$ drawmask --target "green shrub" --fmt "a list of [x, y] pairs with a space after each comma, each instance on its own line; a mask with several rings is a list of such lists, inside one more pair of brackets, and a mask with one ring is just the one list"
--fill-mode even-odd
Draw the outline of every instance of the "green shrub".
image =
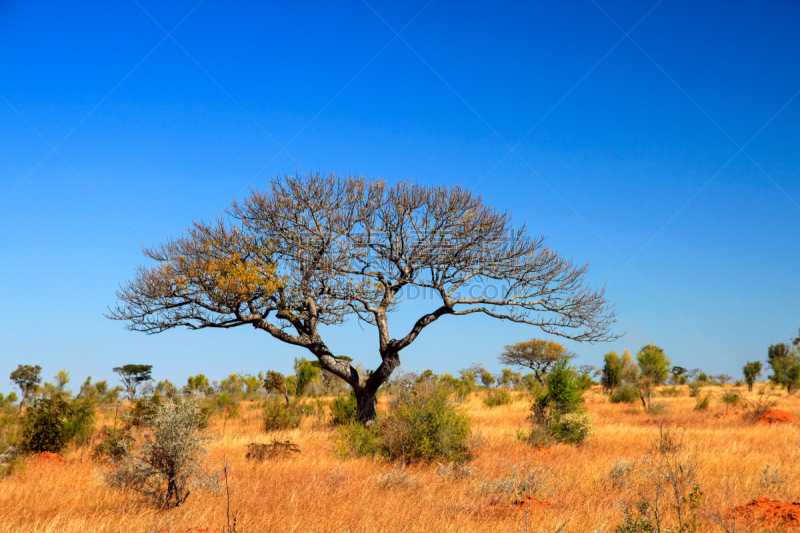
[[346, 425], [357, 421], [357, 401], [354, 395], [352, 394], [345, 397], [338, 397], [334, 399], [331, 405], [331, 423], [336, 426]]
[[700, 411], [704, 411], [708, 410], [710, 402], [710, 398], [709, 396], [705, 396], [703, 397], [698, 399], [694, 409]]
[[512, 400], [510, 393], [504, 388], [500, 388], [489, 391], [486, 397], [483, 401], [487, 407], [493, 407], [510, 404]]
[[586, 416], [581, 408], [584, 392], [581, 388], [575, 373], [566, 359], [562, 359], [553, 366], [546, 379], [546, 389], [533, 399], [529, 419], [532, 423], [532, 428], [526, 437], [524, 433], [522, 437], [534, 445], [545, 445], [551, 440], [573, 444], [580, 444], [591, 434], [591, 420]]
[[298, 403], [293, 403], [287, 406], [283, 401], [271, 400], [265, 403], [264, 410], [264, 428], [266, 432], [282, 430], [295, 429], [299, 427], [305, 414], [302, 406]]
[[230, 418], [240, 418], [241, 414], [239, 408], [239, 401], [232, 395], [228, 392], [222, 392], [217, 394], [214, 401], [216, 409], [221, 415]]
[[100, 430], [99, 435], [101, 440], [95, 447], [93, 451], [93, 458], [98, 461], [113, 460], [119, 460], [125, 457], [134, 441], [129, 431], [124, 429], [115, 430], [106, 426]]
[[674, 387], [670, 388], [665, 388], [660, 391], [661, 396], [669, 397], [680, 396], [682, 392], [678, 389]]
[[391, 413], [380, 426], [380, 432], [387, 455], [391, 458], [406, 461], [432, 461], [436, 460], [461, 461], [469, 458], [468, 439], [470, 435], [470, 423], [466, 415], [454, 405], [450, 398], [451, 390], [431, 380], [426, 380], [400, 389], [396, 395]]
[[579, 388], [583, 391], [588, 391], [594, 386], [599, 384], [593, 380], [589, 374], [580, 374], [577, 378], [577, 384]]
[[639, 394], [637, 389], [635, 386], [626, 384], [619, 387], [610, 395], [609, 400], [612, 403], [636, 403], [639, 399]]
[[727, 405], [725, 406], [734, 406], [738, 405], [741, 400], [741, 397], [738, 391], [733, 390], [729, 390], [722, 396], [721, 401]]
[[72, 442], [79, 447], [88, 444], [93, 436], [96, 416], [94, 403], [88, 400], [74, 400], [71, 404], [72, 409], [71, 413], [64, 422], [64, 428], [68, 442]]
[[556, 440], [568, 444], [579, 444], [587, 440], [591, 434], [593, 429], [593, 425], [591, 417], [586, 413], [581, 412], [565, 413], [549, 422], [548, 427], [550, 436]]
[[690, 397], [699, 397], [701, 390], [704, 385], [704, 383], [697, 381], [691, 382], [688, 386], [690, 390]]
[[50, 398], [38, 400], [25, 414], [22, 418], [22, 450], [29, 453], [38, 453], [46, 451], [58, 453], [69, 443], [73, 441], [80, 445], [88, 442], [94, 427], [95, 416], [93, 405], [89, 402], [67, 402], [60, 395]]
[[385, 450], [379, 429], [379, 424], [375, 424], [368, 428], [355, 421], [338, 427], [333, 438], [336, 454], [342, 458], [355, 457], [367, 457], [379, 455], [385, 455]]

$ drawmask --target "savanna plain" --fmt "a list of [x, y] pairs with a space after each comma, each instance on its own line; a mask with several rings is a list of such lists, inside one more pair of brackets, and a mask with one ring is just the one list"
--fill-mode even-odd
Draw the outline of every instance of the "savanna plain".
[[[679, 510], [687, 531], [778, 532], [796, 528], [791, 509], [782, 513], [757, 512], [756, 497], [789, 502], [800, 501], [800, 425], [793, 423], [763, 423], [737, 408], [718, 401], [723, 390], [711, 388], [708, 410], [699, 410], [687, 387], [677, 387], [668, 396], [655, 392], [660, 407], [647, 414], [638, 404], [614, 404], [596, 387], [584, 395], [584, 406], [594, 422], [592, 435], [579, 446], [560, 443], [533, 446], [518, 435], [529, 428], [530, 398], [522, 392], [512, 392], [509, 404], [488, 407], [485, 391], [472, 392], [456, 404], [471, 420], [470, 461], [462, 463], [417, 462], [405, 465], [382, 458], [344, 458], [335, 444], [336, 430], [325, 415], [329, 398], [319, 398], [317, 414], [306, 418], [297, 429], [265, 433], [261, 402], [242, 402], [234, 419], [226, 411], [210, 418], [207, 465], [223, 475], [219, 491], [193, 490], [183, 505], [164, 511], [142, 502], [132, 493], [116, 490], [104, 483], [104, 464], [92, 455], [99, 435], [85, 445], [67, 448], [62, 457], [24, 456], [19, 467], [0, 481], [0, 532], [110, 532], [205, 531], [278, 532], [612, 532], [626, 520], [624, 515], [656, 510], [670, 521]], [[261, 461], [247, 459], [248, 445], [293, 442], [298, 450]], [[782, 396], [777, 408], [800, 415], [800, 398], [776, 390]], [[99, 411], [97, 427], [113, 424], [114, 408]], [[391, 397], [380, 397], [379, 412], [391, 409]], [[745, 399], [757, 400], [758, 391], [738, 390]], [[665, 527], [638, 531], [679, 531]], [[224, 478], [223, 464], [227, 464], [227, 490]]]

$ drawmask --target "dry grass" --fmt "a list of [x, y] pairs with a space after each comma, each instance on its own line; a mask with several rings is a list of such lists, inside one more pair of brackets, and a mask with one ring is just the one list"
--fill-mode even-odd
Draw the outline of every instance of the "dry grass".
[[[745, 420], [740, 416], [717, 416], [725, 410], [714, 401], [709, 412], [694, 412], [695, 400], [684, 391], [682, 396], [658, 399], [666, 404], [665, 413], [657, 418], [642, 413], [638, 406], [608, 403], [600, 392], [587, 393], [587, 407], [596, 420], [596, 432], [587, 444], [578, 448], [557, 444], [549, 452], [532, 450], [516, 438], [517, 430], [525, 427], [528, 405], [524, 399], [490, 409], [475, 394], [464, 404], [473, 419], [475, 474], [454, 482], [437, 475], [437, 465], [410, 467], [415, 484], [382, 487], [376, 482], [392, 466], [382, 461], [362, 459], [341, 461], [333, 452], [330, 428], [308, 419], [300, 429], [267, 435], [262, 432], [258, 411], [242, 405], [242, 419], [225, 421], [215, 421], [210, 456], [218, 468], [225, 457], [230, 461], [231, 510], [239, 512], [239, 532], [514, 532], [527, 530], [553, 532], [568, 519], [564, 532], [611, 531], [620, 520], [622, 503], [634, 496], [632, 488], [615, 488], [608, 477], [615, 459], [622, 458], [634, 463], [650, 451], [658, 430], [657, 421], [686, 428], [685, 442], [696, 448], [701, 464], [701, 484], [710, 505], [722, 508], [743, 504], [759, 495], [787, 501], [800, 501], [800, 428], [796, 425], [764, 426]], [[182, 507], [166, 512], [153, 510], [103, 486], [97, 463], [92, 462], [89, 449], [66, 452], [64, 465], [39, 463], [29, 459], [24, 470], [0, 481], [0, 533], [43, 532], [149, 532], [210, 526], [221, 532], [226, 522], [226, 495], [195, 492]], [[497, 507], [499, 497], [480, 490], [485, 481], [508, 475], [509, 465], [499, 459], [539, 466], [549, 477], [547, 493], [541, 495], [551, 506], [535, 508], [526, 519], [524, 511], [486, 512], [487, 505]], [[302, 452], [289, 458], [259, 463], [244, 459], [250, 442], [270, 443], [273, 438], [297, 442]], [[778, 467], [781, 483], [765, 487], [763, 472], [766, 464]], [[787, 398], [777, 407], [800, 415], [800, 397]], [[732, 476], [741, 476], [736, 494], [726, 494], [726, 482]], [[764, 524], [739, 524], [739, 531], [764, 531]], [[706, 519], [702, 531], [717, 531]]]

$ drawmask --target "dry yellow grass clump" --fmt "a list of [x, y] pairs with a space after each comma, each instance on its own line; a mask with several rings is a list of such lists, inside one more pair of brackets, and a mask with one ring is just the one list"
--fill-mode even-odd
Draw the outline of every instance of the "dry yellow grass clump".
[[[378, 459], [339, 459], [331, 442], [332, 429], [319, 420], [307, 419], [301, 429], [268, 435], [261, 431], [260, 412], [254, 404], [242, 404], [241, 419], [213, 421], [209, 459], [219, 468], [226, 457], [232, 468], [229, 478], [231, 514], [238, 512], [238, 531], [247, 532], [544, 532], [553, 533], [564, 523], [563, 532], [611, 532], [622, 519], [622, 506], [636, 497], [637, 483], [612, 483], [610, 472], [617, 459], [634, 465], [651, 452], [661, 424], [685, 432], [684, 443], [700, 461], [699, 482], [704, 493], [704, 507], [719, 512], [763, 496], [786, 502], [800, 501], [800, 427], [796, 424], [758, 425], [713, 403], [708, 412], [694, 411], [695, 401], [684, 388], [681, 396], [659, 398], [666, 406], [659, 417], [648, 415], [638, 405], [610, 404], [601, 392], [588, 392], [586, 406], [595, 419], [595, 432], [587, 444], [578, 447], [556, 444], [547, 449], [533, 449], [517, 439], [517, 431], [527, 426], [528, 402], [521, 395], [511, 405], [489, 408], [482, 403], [483, 393], [475, 393], [463, 404], [473, 421], [473, 473], [462, 480], [448, 480], [438, 475], [439, 465], [411, 465], [406, 484], [379, 483], [386, 471], [395, 471], [394, 465]], [[199, 527], [224, 532], [228, 502], [225, 493], [194, 492], [182, 507], [162, 512], [135, 501], [131, 495], [107, 489], [89, 448], [67, 451], [63, 464], [27, 458], [25, 468], [0, 481], [0, 533], [44, 532], [75, 533], [180, 531]], [[527, 513], [510, 504], [513, 498], [484, 491], [485, 483], [510, 475], [510, 462], [538, 468], [546, 481]], [[257, 464], [244, 459], [250, 442], [268, 443], [274, 438], [296, 442], [302, 452]], [[737, 531], [779, 531], [787, 527], [744, 518], [736, 524]], [[800, 416], [800, 398], [785, 398], [778, 407]], [[700, 531], [722, 531], [700, 512]]]

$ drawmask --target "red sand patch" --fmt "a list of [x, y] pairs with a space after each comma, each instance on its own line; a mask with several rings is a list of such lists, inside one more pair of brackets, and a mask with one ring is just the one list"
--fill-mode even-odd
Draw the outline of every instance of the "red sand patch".
[[43, 452], [36, 456], [35, 462], [39, 463], [58, 464], [64, 464], [64, 460], [62, 456], [56, 453], [47, 451]]
[[753, 500], [749, 503], [745, 505], [737, 507], [732, 510], [735, 515], [751, 519], [760, 519], [772, 522], [780, 522], [785, 525], [800, 526], [800, 502], [791, 503], [787, 503], [776, 500], [771, 500], [766, 497], [761, 497]]
[[786, 423], [796, 423], [800, 422], [798, 419], [788, 412], [778, 409], [770, 409], [758, 419], [758, 422], [763, 424]]
[[549, 502], [529, 496], [523, 499], [514, 501], [509, 505], [503, 505], [497, 504], [485, 506], [476, 514], [481, 515], [514, 514], [527, 511], [534, 512], [549, 508], [550, 506]]
[[542, 445], [539, 445], [534, 448], [533, 447], [529, 453], [544, 456], [548, 456], [552, 453], [551, 450], [546, 447]]
[[195, 527], [184, 530], [171, 530], [169, 531], [165, 530], [161, 530], [157, 533], [218, 533], [217, 529], [210, 528], [206, 528]]

